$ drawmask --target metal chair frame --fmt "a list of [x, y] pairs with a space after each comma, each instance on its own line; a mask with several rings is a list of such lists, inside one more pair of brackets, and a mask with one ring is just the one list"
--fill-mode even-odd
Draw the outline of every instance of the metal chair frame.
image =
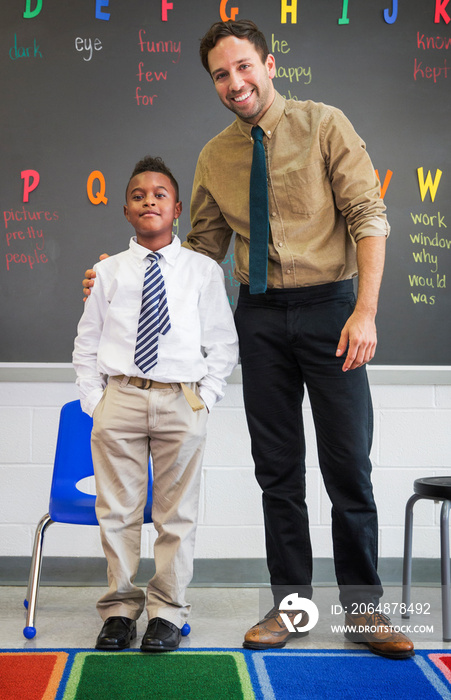
[[402, 595], [402, 601], [406, 608], [406, 612], [401, 616], [405, 619], [410, 619], [409, 609], [411, 602], [412, 558], [413, 518], [413, 507], [418, 500], [425, 499], [433, 500], [437, 503], [442, 501], [440, 520], [441, 577], [442, 619], [442, 633], [443, 641], [451, 641], [451, 600], [450, 549], [449, 518], [451, 503], [451, 477], [429, 477], [431, 478], [417, 479], [414, 483], [414, 493], [409, 499], [406, 505], [405, 518], [404, 549]]

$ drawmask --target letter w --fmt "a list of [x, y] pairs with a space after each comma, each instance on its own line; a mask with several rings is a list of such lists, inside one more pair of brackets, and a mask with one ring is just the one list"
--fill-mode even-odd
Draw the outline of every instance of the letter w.
[[431, 201], [434, 202], [437, 191], [442, 174], [441, 169], [437, 169], [434, 181], [433, 183], [431, 173], [429, 170], [426, 179], [426, 181], [424, 180], [423, 167], [417, 169], [421, 200], [424, 201], [426, 195], [428, 190], [430, 191]]
[[167, 71], [164, 72], [154, 73], [156, 80], [158, 81], [161, 79], [166, 80], [167, 78]]

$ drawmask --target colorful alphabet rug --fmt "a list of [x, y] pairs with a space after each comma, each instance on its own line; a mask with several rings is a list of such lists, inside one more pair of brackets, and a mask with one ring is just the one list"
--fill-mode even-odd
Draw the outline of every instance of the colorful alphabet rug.
[[418, 651], [413, 658], [402, 661], [393, 661], [378, 657], [366, 651], [313, 651], [283, 650], [267, 652], [255, 652], [244, 650], [201, 649], [161, 654], [143, 654], [136, 650], [112, 653], [72, 650], [0, 651], [0, 700], [330, 700], [334, 699], [365, 700], [411, 700], [416, 697], [425, 700], [451, 700], [451, 653], [447, 651]]

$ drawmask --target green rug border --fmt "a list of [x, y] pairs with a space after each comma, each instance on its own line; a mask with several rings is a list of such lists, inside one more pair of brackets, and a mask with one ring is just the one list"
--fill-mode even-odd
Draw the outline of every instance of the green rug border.
[[[187, 650], [180, 652], [184, 655], [194, 655], [198, 656], [213, 655], [225, 655], [230, 656], [235, 660], [238, 676], [243, 694], [243, 700], [256, 700], [256, 698], [244, 653], [239, 651], [221, 650], [192, 651]], [[75, 653], [69, 676], [66, 683], [62, 700], [75, 700], [78, 686], [80, 681], [84, 663], [87, 657], [97, 656], [101, 657], [110, 656], [117, 658], [123, 656], [130, 656], [131, 652], [120, 652], [84, 651]], [[177, 653], [173, 653], [164, 655], [169, 661], [178, 657]]]

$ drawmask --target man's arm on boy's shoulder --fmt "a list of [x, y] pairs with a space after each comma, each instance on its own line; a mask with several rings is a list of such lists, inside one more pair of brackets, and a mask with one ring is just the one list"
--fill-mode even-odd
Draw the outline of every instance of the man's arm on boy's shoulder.
[[77, 328], [77, 336], [74, 343], [73, 363], [77, 376], [76, 383], [79, 388], [79, 393], [82, 409], [91, 416], [101, 397], [106, 385], [106, 377], [98, 372], [97, 365], [97, 353], [103, 327], [104, 320], [108, 306], [103, 291], [102, 281], [98, 278], [95, 293], [90, 296], [89, 301], [85, 304], [84, 311]]
[[223, 397], [226, 384], [226, 379], [232, 372], [238, 361], [238, 339], [233, 318], [233, 314], [226, 294], [223, 271], [218, 264], [211, 264], [210, 271], [203, 284], [199, 300], [199, 312], [202, 330], [201, 344], [203, 349], [208, 367], [208, 372], [199, 382], [199, 391], [204, 402], [209, 410]]

